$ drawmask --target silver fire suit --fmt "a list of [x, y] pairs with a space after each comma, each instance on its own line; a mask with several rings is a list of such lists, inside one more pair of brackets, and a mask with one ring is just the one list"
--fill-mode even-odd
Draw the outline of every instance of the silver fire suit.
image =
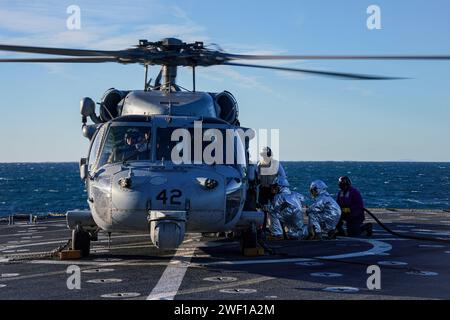
[[289, 187], [282, 187], [279, 193], [275, 195], [270, 208], [270, 217], [271, 223], [269, 229], [272, 235], [276, 237], [283, 236], [283, 230], [282, 223], [287, 230], [287, 237], [290, 239], [302, 239], [308, 235], [308, 231], [307, 227], [303, 222], [303, 210], [302, 203], [305, 199], [304, 196], [296, 192], [290, 191]]
[[260, 185], [263, 187], [269, 187], [275, 183], [275, 182], [282, 186], [288, 187], [289, 185], [284, 168], [278, 160], [273, 159], [266, 163], [262, 162], [262, 161], [257, 164], [257, 171], [258, 177], [260, 181]]
[[327, 186], [322, 180], [317, 180], [312, 183], [309, 190], [315, 190], [314, 203], [308, 207], [307, 212], [306, 212], [309, 218], [308, 227], [313, 230], [319, 236], [327, 236], [329, 231], [335, 230], [341, 215], [341, 211], [340, 207], [327, 191], [326, 192]]

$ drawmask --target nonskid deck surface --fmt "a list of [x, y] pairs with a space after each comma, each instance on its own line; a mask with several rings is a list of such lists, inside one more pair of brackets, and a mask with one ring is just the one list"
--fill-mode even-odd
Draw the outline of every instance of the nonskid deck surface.
[[[64, 220], [49, 220], [30, 225], [20, 221], [13, 226], [0, 225], [0, 299], [185, 299], [189, 300], [208, 299], [367, 299], [450, 299], [450, 269], [450, 244], [398, 239], [375, 225], [374, 236], [355, 239], [341, 238], [330, 241], [277, 241], [267, 242], [278, 254], [258, 257], [244, 257], [240, 255], [238, 243], [225, 239], [207, 238], [191, 234], [177, 251], [159, 252], [152, 246], [147, 234], [113, 234], [110, 248], [105, 234], [100, 234], [98, 242], [92, 242], [92, 255], [85, 259], [64, 261], [48, 258], [35, 258], [23, 260], [8, 260], [10, 256], [19, 257], [32, 253], [49, 251], [66, 243], [70, 236]], [[424, 212], [405, 210], [388, 211], [379, 209], [374, 211], [380, 219], [395, 231], [450, 239], [450, 213], [443, 211]], [[369, 290], [367, 286], [368, 277], [367, 268], [372, 265], [378, 265], [381, 269], [381, 290]], [[67, 273], [68, 266], [79, 266], [81, 289], [68, 289], [67, 280], [74, 273]]]

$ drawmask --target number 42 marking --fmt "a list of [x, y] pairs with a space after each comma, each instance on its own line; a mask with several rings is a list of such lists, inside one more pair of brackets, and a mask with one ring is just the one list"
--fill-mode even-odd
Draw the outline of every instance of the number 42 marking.
[[183, 204], [179, 201], [176, 201], [176, 199], [178, 199], [182, 196], [182, 192], [181, 191], [177, 189], [173, 189], [169, 191], [170, 195], [170, 199], [168, 196], [168, 193], [166, 189], [163, 189], [156, 197], [156, 199], [159, 200], [163, 202], [163, 205], [166, 205], [168, 200], [170, 205], [179, 205]]

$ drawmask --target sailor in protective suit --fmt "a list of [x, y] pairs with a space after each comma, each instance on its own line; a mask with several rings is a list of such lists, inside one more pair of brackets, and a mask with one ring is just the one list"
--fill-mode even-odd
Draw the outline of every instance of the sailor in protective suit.
[[261, 149], [260, 154], [262, 158], [258, 163], [257, 168], [257, 177], [259, 188], [258, 202], [261, 207], [270, 204], [273, 200], [274, 194], [272, 188], [275, 184], [275, 179], [281, 185], [285, 186], [289, 186], [284, 169], [280, 162], [277, 160], [273, 159], [273, 153], [270, 147], [265, 147]]
[[314, 202], [307, 210], [307, 214], [309, 218], [309, 223], [308, 227], [309, 231], [309, 239], [335, 238], [336, 232], [336, 227], [340, 219], [341, 213], [340, 207], [327, 191], [327, 186], [322, 180], [316, 180], [311, 183], [310, 188], [310, 192]]
[[308, 236], [308, 228], [303, 222], [303, 213], [304, 213], [302, 204], [305, 200], [304, 196], [296, 192], [291, 191], [288, 187], [276, 183], [273, 187], [273, 191], [275, 195], [270, 207], [270, 217], [271, 223], [269, 229], [271, 234], [270, 238], [273, 240], [280, 240], [284, 238], [283, 229], [283, 225], [286, 229], [286, 235], [288, 239], [302, 239]]

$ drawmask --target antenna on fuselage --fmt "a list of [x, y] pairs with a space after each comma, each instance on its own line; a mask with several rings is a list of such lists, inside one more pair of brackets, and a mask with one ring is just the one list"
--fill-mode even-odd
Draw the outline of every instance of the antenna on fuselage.
[[193, 66], [192, 67], [193, 83], [193, 92], [197, 91], [196, 90], [196, 76], [195, 69], [195, 65]]
[[145, 74], [144, 87], [144, 91], [147, 91], [149, 87], [148, 74], [148, 66], [149, 65], [145, 64]]

